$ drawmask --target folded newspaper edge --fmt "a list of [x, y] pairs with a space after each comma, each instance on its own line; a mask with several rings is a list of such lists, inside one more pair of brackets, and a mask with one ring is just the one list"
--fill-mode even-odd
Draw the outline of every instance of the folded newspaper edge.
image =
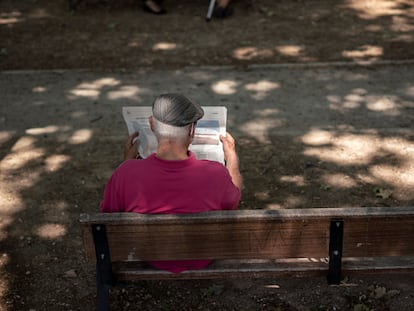
[[[215, 161], [224, 164], [224, 158], [223, 147], [219, 137], [221, 135], [226, 135], [227, 108], [223, 106], [203, 106], [204, 114], [203, 118], [198, 121], [194, 138], [189, 148], [195, 155], [197, 159], [203, 159]], [[122, 114], [128, 130], [129, 135], [135, 132], [139, 132], [139, 137], [140, 142], [139, 149], [139, 154], [144, 158], [157, 151], [157, 141], [150, 127], [148, 118], [152, 113], [151, 106], [128, 106], [122, 108]]]

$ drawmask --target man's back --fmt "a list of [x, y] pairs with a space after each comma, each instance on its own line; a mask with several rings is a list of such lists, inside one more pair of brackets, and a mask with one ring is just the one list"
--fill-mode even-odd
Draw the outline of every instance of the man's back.
[[107, 185], [101, 207], [101, 212], [129, 212], [167, 214], [192, 213], [236, 208], [240, 199], [240, 191], [232, 182], [230, 176], [224, 166], [216, 162], [198, 160], [191, 154], [187, 159], [178, 161], [167, 161], [159, 159], [154, 154], [144, 160], [130, 160], [123, 163], [114, 173]]

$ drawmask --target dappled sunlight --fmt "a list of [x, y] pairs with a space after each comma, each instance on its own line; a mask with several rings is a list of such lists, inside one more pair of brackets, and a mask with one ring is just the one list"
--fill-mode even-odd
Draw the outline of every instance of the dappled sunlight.
[[302, 141], [306, 144], [310, 136], [312, 140], [317, 141], [317, 137], [322, 136], [321, 140], [325, 142], [325, 144], [319, 147], [316, 146], [305, 148], [304, 153], [305, 155], [318, 158], [320, 160], [334, 163], [342, 165], [365, 165], [370, 163], [373, 157], [377, 155], [378, 150], [379, 138], [374, 135], [361, 135], [346, 133], [338, 136], [332, 132], [320, 130], [314, 130], [317, 132], [311, 131], [310, 133], [303, 136]]
[[233, 58], [240, 60], [249, 60], [258, 59], [271, 58], [280, 55], [285, 57], [294, 58], [303, 61], [309, 61], [314, 60], [305, 54], [305, 47], [300, 45], [280, 45], [273, 48], [260, 48], [251, 46], [245, 47], [241, 47], [234, 50], [232, 54]]
[[282, 176], [278, 179], [280, 179], [280, 182], [285, 183], [293, 184], [296, 186], [301, 187], [305, 186], [305, 183], [304, 176], [298, 175], [293, 176], [289, 176], [285, 175], [287, 176]]
[[9, 140], [14, 136], [15, 132], [13, 131], [0, 131], [0, 144], [2, 144], [8, 141]]
[[[8, 237], [8, 233], [6, 229], [13, 223], [14, 219], [14, 218], [8, 215], [7, 214], [6, 208], [2, 207], [0, 207], [0, 241], [4, 240]], [[0, 197], [0, 202], [1, 204], [3, 200]], [[7, 210], [10, 210], [10, 208], [7, 208]]]
[[280, 110], [276, 108], [264, 108], [266, 109], [261, 109], [257, 111], [255, 111], [255, 115], [257, 116], [264, 117], [270, 117], [275, 116], [280, 113]]
[[22, 17], [22, 13], [18, 11], [11, 11], [13, 12], [4, 13], [0, 13], [0, 26], [4, 25], [8, 26], [24, 21], [24, 20]]
[[343, 57], [351, 59], [356, 62], [361, 61], [375, 61], [380, 60], [384, 53], [383, 47], [377, 46], [367, 45], [363, 45], [358, 48], [358, 49], [343, 51], [342, 54]]
[[240, 84], [232, 80], [222, 80], [214, 83], [211, 87], [214, 92], [218, 94], [225, 95], [232, 95], [236, 93], [237, 92], [237, 88], [239, 85]]
[[414, 17], [413, 4], [411, 0], [372, 0], [368, 1], [354, 0], [347, 0], [343, 6], [343, 7], [348, 8], [355, 10], [360, 18], [370, 20], [378, 18], [384, 16], [397, 15], [412, 14]]
[[20, 195], [15, 189], [19, 190], [18, 184], [8, 178], [5, 180], [1, 176], [0, 183], [1, 184], [0, 191], [0, 241], [6, 239], [8, 234], [6, 230], [14, 221], [13, 215], [19, 213], [23, 208], [23, 202]]
[[79, 98], [85, 97], [83, 98], [97, 99], [101, 93], [102, 89], [109, 87], [113, 87], [117, 86], [122, 82], [114, 78], [109, 77], [105, 78], [98, 79], [92, 82], [84, 82], [80, 84], [71, 90], [69, 92], [69, 99], [74, 99]]
[[372, 133], [372, 134], [337, 133], [320, 130], [314, 130], [302, 137], [302, 142], [308, 146], [304, 148], [303, 153], [307, 156], [315, 158], [319, 161], [333, 163], [342, 167], [346, 166], [367, 167], [367, 173], [360, 172], [351, 178], [350, 176], [340, 173], [327, 173], [321, 178], [328, 186], [339, 188], [350, 188], [357, 187], [358, 182], [362, 182], [368, 184], [386, 184], [404, 191], [408, 191], [414, 187], [414, 143], [402, 137], [383, 137], [379, 134]]
[[42, 86], [36, 86], [38, 87], [33, 87], [32, 90], [33, 93], [43, 93], [47, 92], [47, 88]]
[[398, 106], [396, 102], [399, 99], [395, 97], [393, 98], [389, 97], [385, 97], [377, 98], [374, 97], [371, 101], [368, 101], [367, 105], [366, 105], [368, 109], [373, 111], [382, 112], [386, 114], [394, 115], [398, 115], [399, 111], [397, 110]]
[[160, 42], [155, 44], [154, 43], [152, 50], [155, 51], [162, 51], [175, 50], [179, 47], [176, 43], [164, 42]]
[[411, 189], [411, 192], [414, 188], [414, 160], [412, 160], [410, 165], [397, 166], [385, 165], [387, 164], [371, 166], [369, 170], [372, 175], [376, 179], [401, 188]]
[[132, 47], [134, 48], [143, 46], [144, 42], [140, 39], [132, 39], [127, 45], [128, 47]]
[[135, 85], [125, 85], [116, 90], [110, 91], [107, 94], [107, 98], [111, 100], [128, 99], [132, 99], [139, 100], [143, 99], [138, 95], [140, 95], [147, 92], [147, 90]]
[[67, 155], [61, 155], [55, 154], [57, 155], [52, 155], [46, 158], [45, 163], [45, 170], [51, 172], [56, 171], [60, 169], [64, 166], [64, 164], [70, 161], [71, 157]]
[[328, 131], [321, 130], [317, 129], [313, 129], [306, 134], [302, 136], [302, 142], [308, 145], [312, 145], [316, 146], [323, 145], [327, 145], [331, 143], [332, 138], [332, 134]]
[[63, 237], [66, 233], [67, 230], [65, 226], [60, 224], [44, 224], [35, 229], [35, 234], [41, 238], [48, 239], [55, 239]]
[[81, 129], [76, 131], [75, 131], [70, 138], [69, 137], [68, 143], [74, 145], [82, 144], [88, 142], [92, 137], [93, 133], [91, 129]]
[[357, 186], [357, 182], [351, 177], [347, 175], [340, 173], [334, 173], [332, 174], [327, 174], [322, 177], [322, 181], [323, 180], [325, 184], [329, 185], [329, 186], [341, 189], [349, 189]]
[[263, 190], [265, 191], [257, 191], [254, 193], [254, 197], [258, 199], [263, 201], [266, 200], [270, 199], [270, 196], [269, 191]]
[[292, 57], [296, 57], [300, 56], [304, 49], [306, 49], [302, 46], [292, 45], [280, 45], [282, 46], [277, 46], [276, 49], [279, 53], [283, 55]]
[[29, 162], [40, 158], [45, 155], [45, 150], [42, 148], [35, 148], [36, 139], [33, 137], [21, 137], [13, 146], [10, 153], [5, 156], [0, 162], [0, 170], [4, 172], [8, 171], [12, 171], [21, 168]]
[[266, 80], [262, 80], [255, 83], [249, 83], [245, 85], [245, 89], [248, 91], [254, 92], [253, 96], [252, 97], [257, 100], [261, 100], [265, 99], [268, 95], [269, 92], [274, 90], [280, 88], [280, 84]]
[[238, 48], [233, 51], [233, 56], [235, 59], [242, 60], [251, 60], [255, 58], [264, 58], [271, 57], [274, 55], [274, 51], [270, 49], [260, 49], [256, 47], [240, 47], [242, 48]]
[[281, 119], [267, 118], [261, 118], [259, 123], [257, 119], [254, 119], [243, 124], [243, 126], [239, 129], [247, 136], [255, 138], [258, 142], [263, 143], [271, 143], [269, 132], [273, 129], [282, 127], [287, 121]]
[[[305, 198], [293, 195], [290, 195], [286, 197], [284, 201], [284, 206], [287, 208], [297, 208], [305, 205], [306, 203]], [[273, 207], [274, 210], [274, 204], [270, 204], [272, 205], [268, 205], [267, 208], [269, 207]]]
[[[394, 95], [368, 95], [368, 93], [365, 89], [357, 88], [350, 91], [350, 93], [344, 96], [334, 95], [327, 95], [326, 98], [329, 104], [330, 109], [339, 111], [344, 113], [350, 110], [365, 108], [371, 111], [380, 113], [383, 115], [393, 116], [397, 116], [401, 114], [400, 110], [404, 108], [404, 106], [410, 106], [410, 102], [401, 102], [400, 98]], [[408, 94], [413, 90], [407, 89], [407, 95], [413, 96]]]
[[50, 125], [50, 126], [35, 128], [31, 128], [26, 130], [26, 134], [35, 135], [39, 135], [50, 134], [58, 132], [60, 129], [58, 126], [54, 125]]
[[[392, 24], [390, 28], [394, 31], [397, 32], [410, 32], [414, 31], [414, 25], [410, 19], [406, 17], [400, 16], [393, 16], [392, 19]], [[414, 8], [412, 11], [413, 15], [412, 13], [411, 17], [414, 17]], [[412, 38], [412, 35], [409, 36]]]
[[270, 143], [271, 141], [270, 137], [273, 129], [281, 128], [288, 122], [284, 119], [277, 117], [280, 112], [278, 108], [268, 108], [266, 109], [260, 109], [254, 112], [254, 116], [251, 120], [247, 121], [240, 127], [240, 131], [241, 131], [246, 135], [253, 138], [261, 143]]
[[[0, 310], [6, 310], [5, 304], [2, 304], [3, 298], [4, 296], [5, 298], [10, 288], [9, 287], [9, 281], [7, 277], [5, 276], [7, 275], [6, 270], [6, 266], [10, 263], [11, 259], [10, 255], [6, 252], [2, 252], [1, 254], [0, 252], [0, 275], [3, 277], [0, 277]], [[1, 227], [0, 229], [0, 235], [1, 233]], [[1, 238], [0, 236], [0, 240], [1, 242]], [[4, 309], [3, 308], [4, 305]]]
[[272, 204], [267, 204], [265, 207], [265, 209], [270, 210], [277, 210], [282, 209], [285, 207], [281, 205], [276, 203], [270, 203]]
[[[405, 91], [405, 93], [406, 95], [414, 97], [414, 85], [407, 87]], [[412, 104], [412, 107], [414, 107], [414, 104]]]

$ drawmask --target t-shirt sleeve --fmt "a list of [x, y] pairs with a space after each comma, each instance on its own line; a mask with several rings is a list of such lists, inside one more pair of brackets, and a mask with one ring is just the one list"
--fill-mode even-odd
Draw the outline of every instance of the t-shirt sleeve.
[[110, 178], [105, 187], [103, 198], [100, 205], [100, 211], [106, 213], [121, 212], [122, 210], [123, 203], [120, 197], [119, 191], [118, 191], [116, 182], [117, 178], [116, 175], [116, 171]]
[[223, 202], [222, 209], [229, 210], [233, 210], [237, 209], [240, 201], [241, 196], [241, 192], [240, 189], [235, 186], [231, 180], [231, 176], [228, 176], [225, 189], [223, 196]]

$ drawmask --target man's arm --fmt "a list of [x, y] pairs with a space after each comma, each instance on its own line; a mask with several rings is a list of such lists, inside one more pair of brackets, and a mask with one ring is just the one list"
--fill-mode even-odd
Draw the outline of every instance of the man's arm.
[[241, 191], [242, 190], [243, 182], [242, 177], [239, 170], [239, 164], [238, 157], [236, 151], [234, 138], [227, 131], [226, 136], [220, 135], [220, 139], [223, 144], [224, 158], [226, 163], [226, 167], [232, 179], [233, 184]]

